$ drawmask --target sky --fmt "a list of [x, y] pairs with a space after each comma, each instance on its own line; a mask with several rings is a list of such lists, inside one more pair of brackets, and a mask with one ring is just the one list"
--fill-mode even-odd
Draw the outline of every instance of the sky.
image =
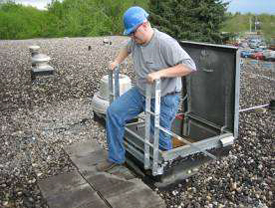
[[15, 0], [16, 3], [20, 3], [24, 5], [30, 5], [38, 8], [39, 9], [45, 9], [45, 8], [49, 2], [50, 4], [51, 2], [51, 0]]
[[236, 12], [247, 13], [249, 12], [258, 14], [263, 13], [267, 13], [275, 15], [275, 1], [273, 0], [223, 0], [223, 2], [230, 2], [228, 9], [229, 12]]
[[[238, 12], [245, 13], [249, 12], [258, 14], [263, 13], [267, 13], [275, 15], [275, 1], [273, 0], [221, 0], [224, 2], [230, 2], [228, 9], [229, 12], [234, 12], [232, 13]], [[24, 4], [25, 5], [31, 5], [36, 7], [39, 9], [44, 9], [47, 4], [51, 2], [51, 0], [15, 0], [15, 2]]]

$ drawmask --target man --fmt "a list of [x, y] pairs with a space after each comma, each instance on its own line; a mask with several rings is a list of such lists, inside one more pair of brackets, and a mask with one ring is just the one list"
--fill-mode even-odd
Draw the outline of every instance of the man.
[[[124, 35], [130, 36], [131, 39], [126, 46], [122, 48], [118, 55], [110, 65], [110, 70], [112, 70], [126, 58], [130, 54], [132, 54], [134, 68], [137, 78], [135, 86], [114, 101], [107, 110], [106, 117], [106, 123], [108, 148], [108, 159], [97, 165], [98, 171], [106, 171], [116, 166], [124, 163], [125, 159], [125, 149], [123, 144], [124, 130], [125, 122], [135, 117], [140, 113], [145, 110], [145, 91], [147, 82], [153, 84], [156, 79], [161, 79], [161, 102], [160, 125], [169, 130], [178, 108], [181, 89], [181, 76], [185, 76], [196, 70], [195, 64], [188, 54], [182, 49], [176, 40], [164, 33], [152, 28], [147, 19], [149, 15], [145, 10], [139, 7], [130, 7], [124, 14], [123, 18], [125, 30]], [[172, 148], [172, 144], [170, 136], [160, 131], [159, 147], [163, 150], [168, 150]], [[154, 107], [154, 94], [151, 101], [153, 109]]]

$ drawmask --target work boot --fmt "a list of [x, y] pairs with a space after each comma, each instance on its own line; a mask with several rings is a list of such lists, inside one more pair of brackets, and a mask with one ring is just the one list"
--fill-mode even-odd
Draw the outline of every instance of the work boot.
[[121, 164], [114, 163], [107, 160], [106, 160], [102, 162], [101, 162], [96, 165], [96, 169], [100, 172], [105, 172], [115, 167], [120, 165]]

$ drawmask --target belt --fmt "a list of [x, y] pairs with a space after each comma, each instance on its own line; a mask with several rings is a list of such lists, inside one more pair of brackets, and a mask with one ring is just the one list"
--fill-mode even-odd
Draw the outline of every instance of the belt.
[[169, 93], [168, 93], [164, 96], [169, 95], [180, 95], [182, 93], [178, 92], [171, 92]]

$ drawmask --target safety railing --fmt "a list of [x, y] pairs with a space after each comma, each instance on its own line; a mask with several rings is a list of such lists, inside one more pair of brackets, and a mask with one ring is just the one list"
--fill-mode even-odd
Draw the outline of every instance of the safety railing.
[[120, 90], [119, 79], [119, 75], [120, 69], [118, 64], [113, 70], [109, 70], [108, 78], [109, 88], [109, 101], [110, 105], [118, 96], [119, 98]]
[[[143, 138], [131, 130], [125, 127], [125, 131], [126, 131], [144, 143], [144, 169], [152, 169], [152, 175], [154, 176], [162, 174], [163, 172], [162, 168], [158, 165], [160, 164], [159, 157], [159, 136], [160, 130], [172, 137], [174, 137], [183, 142], [198, 150], [198, 151], [203, 153], [207, 156], [213, 159], [217, 157], [207, 151], [198, 147], [184, 138], [176, 134], [171, 131], [160, 126], [160, 118], [161, 96], [161, 80], [157, 79], [153, 84], [146, 84], [146, 93], [145, 116], [145, 138]], [[110, 94], [109, 98], [110, 104], [119, 96], [119, 65], [113, 70], [109, 70], [109, 90]], [[155, 117], [154, 118], [154, 125], [153, 127], [154, 131], [153, 140], [153, 144], [151, 144], [151, 135], [150, 131], [151, 127], [151, 116]], [[154, 106], [154, 112], [151, 111], [152, 90], [154, 86], [154, 97], [155, 101]], [[153, 149], [152, 163], [150, 157], [150, 147]]]

